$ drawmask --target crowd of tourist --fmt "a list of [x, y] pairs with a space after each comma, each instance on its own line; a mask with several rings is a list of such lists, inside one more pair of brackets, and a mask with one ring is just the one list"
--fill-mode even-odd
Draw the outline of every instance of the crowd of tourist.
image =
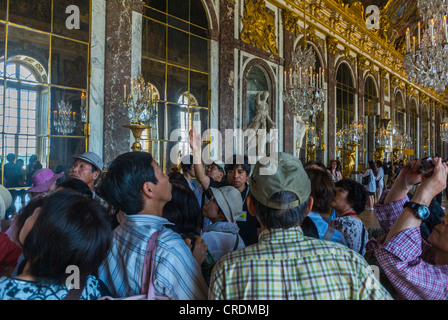
[[[31, 200], [3, 224], [0, 234], [0, 300], [72, 300], [131, 299], [142, 296], [174, 300], [285, 300], [313, 299], [336, 300], [448, 299], [448, 220], [441, 205], [440, 196], [447, 186], [448, 168], [442, 158], [436, 157], [430, 160], [432, 170], [423, 172], [420, 159], [397, 164], [370, 161], [367, 171], [358, 173], [362, 183], [341, 176], [339, 160], [331, 160], [328, 167], [319, 162], [302, 163], [299, 159], [287, 153], [277, 153], [275, 170], [265, 175], [271, 164], [263, 158], [251, 167], [246, 156], [235, 155], [224, 163], [210, 159], [206, 165], [201, 161], [193, 161], [201, 151], [202, 140], [200, 134], [190, 131], [190, 144], [193, 154], [182, 158], [180, 165], [166, 174], [149, 152], [130, 152], [114, 158], [103, 177], [103, 160], [92, 151], [75, 158], [67, 177], [44, 167], [33, 171], [29, 193]], [[6, 187], [0, 185], [0, 218], [4, 220], [7, 209], [13, 204], [14, 196]], [[376, 216], [381, 227], [379, 234], [372, 236], [359, 216], [369, 211]], [[380, 277], [374, 275], [372, 265], [379, 267]], [[71, 276], [70, 269], [75, 267], [78, 278]]]

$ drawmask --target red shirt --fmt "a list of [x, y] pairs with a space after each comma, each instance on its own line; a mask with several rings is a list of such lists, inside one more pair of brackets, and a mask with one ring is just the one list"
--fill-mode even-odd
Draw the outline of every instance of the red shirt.
[[4, 232], [0, 232], [0, 273], [7, 267], [15, 267], [18, 259], [22, 252], [22, 249], [18, 246], [12, 241], [10, 239]]

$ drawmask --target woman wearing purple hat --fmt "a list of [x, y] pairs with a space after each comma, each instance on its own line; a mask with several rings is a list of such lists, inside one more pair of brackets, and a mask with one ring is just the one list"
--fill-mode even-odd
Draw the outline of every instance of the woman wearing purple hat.
[[39, 169], [33, 174], [32, 179], [33, 183], [28, 191], [30, 193], [30, 197], [33, 198], [39, 195], [45, 195], [55, 190], [56, 188], [56, 181], [66, 173], [62, 172], [59, 174], [55, 174], [49, 167], [44, 169]]

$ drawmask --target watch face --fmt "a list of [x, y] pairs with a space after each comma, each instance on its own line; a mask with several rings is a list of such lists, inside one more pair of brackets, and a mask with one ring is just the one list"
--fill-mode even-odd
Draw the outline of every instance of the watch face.
[[419, 206], [418, 209], [418, 215], [423, 219], [424, 219], [428, 218], [430, 213], [428, 208], [425, 206]]

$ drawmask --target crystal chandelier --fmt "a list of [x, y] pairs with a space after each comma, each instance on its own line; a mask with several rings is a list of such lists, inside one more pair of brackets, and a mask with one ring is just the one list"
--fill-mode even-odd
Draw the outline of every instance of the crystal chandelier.
[[324, 88], [323, 82], [324, 70], [319, 67], [319, 73], [314, 73], [314, 69], [316, 60], [315, 53], [312, 47], [304, 50], [303, 51], [300, 45], [297, 50], [293, 54], [292, 58], [293, 66], [289, 71], [284, 73], [284, 85], [283, 100], [288, 106], [290, 113], [297, 115], [299, 117], [303, 117], [307, 118], [322, 110], [322, 106], [326, 99], [326, 91]]
[[409, 149], [412, 147], [412, 143], [411, 139], [407, 134], [403, 133], [404, 134], [394, 134], [393, 137], [393, 144], [395, 148], [402, 149]]
[[405, 70], [408, 75], [408, 79], [424, 87], [431, 87], [438, 93], [445, 91], [445, 88], [448, 83], [448, 44], [447, 21], [448, 3], [444, 0], [418, 0], [417, 5], [419, 9], [423, 23], [418, 22], [418, 32], [417, 37], [413, 36], [411, 41], [410, 29], [408, 28], [406, 34], [406, 53], [404, 59]]
[[76, 113], [71, 111], [72, 107], [71, 103], [70, 103], [63, 100], [58, 103], [57, 109], [54, 113], [53, 122], [55, 128], [58, 133], [65, 135], [72, 134], [75, 128], [76, 124], [75, 119]]
[[448, 142], [448, 120], [446, 117], [443, 122], [443, 123], [440, 124], [440, 137], [442, 141], [447, 142]]
[[352, 121], [349, 128], [341, 129], [343, 130], [338, 130], [336, 134], [336, 142], [338, 149], [343, 150], [349, 144], [358, 144], [361, 139], [363, 135], [364, 128], [363, 124], [359, 124], [355, 121]]
[[382, 127], [381, 128], [377, 130], [376, 137], [376, 143], [378, 147], [383, 147], [387, 148], [390, 147], [390, 140], [391, 134], [386, 128]]
[[154, 127], [157, 116], [157, 111], [156, 107], [157, 103], [156, 97], [153, 93], [154, 89], [150, 83], [145, 83], [143, 76], [140, 75], [131, 79], [131, 89], [128, 94], [125, 84], [124, 89], [124, 104], [128, 109], [128, 116], [131, 125], [141, 125], [144, 123], [152, 127]]

